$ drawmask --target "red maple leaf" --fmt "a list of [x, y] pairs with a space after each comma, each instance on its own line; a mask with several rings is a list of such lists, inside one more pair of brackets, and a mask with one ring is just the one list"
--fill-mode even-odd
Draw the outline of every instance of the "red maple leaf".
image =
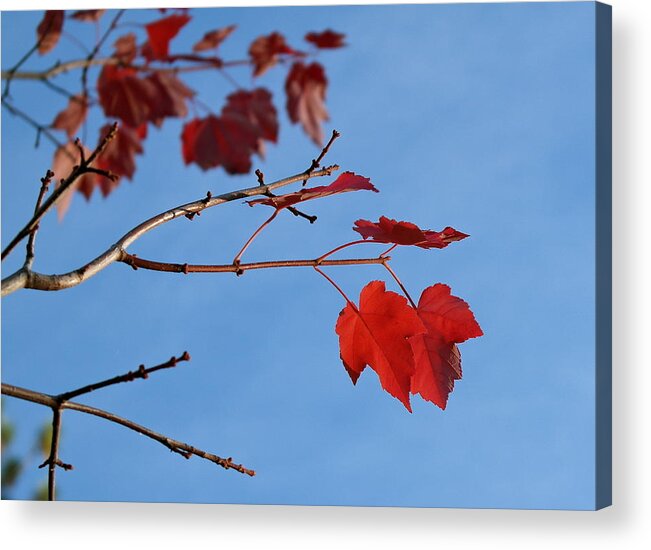
[[296, 54], [297, 52], [288, 46], [283, 35], [277, 32], [268, 35], [259, 37], [250, 44], [249, 52], [254, 68], [253, 76], [257, 77], [263, 74], [267, 70], [278, 62], [278, 56], [281, 54]]
[[145, 25], [148, 37], [148, 45], [152, 58], [157, 59], [164, 59], [168, 57], [169, 51], [169, 43], [190, 20], [191, 16], [184, 14], [175, 14]]
[[219, 117], [211, 115], [203, 119], [194, 119], [185, 124], [182, 134], [182, 147], [185, 164], [195, 163], [204, 170], [222, 165], [227, 172], [232, 174], [249, 172], [251, 167], [251, 155], [255, 151], [259, 137], [252, 125], [241, 115], [227, 113]]
[[86, 118], [88, 110], [88, 104], [84, 95], [75, 95], [70, 98], [67, 107], [57, 114], [52, 124], [52, 128], [58, 129], [66, 131], [69, 138], [72, 138]]
[[150, 99], [150, 111], [149, 120], [159, 127], [164, 117], [185, 117], [188, 111], [186, 100], [194, 97], [195, 93], [189, 88], [173, 74], [159, 71], [155, 71], [145, 79], [153, 85], [154, 91], [153, 95]]
[[469, 236], [448, 226], [440, 232], [428, 230], [423, 230], [413, 223], [402, 221], [398, 221], [382, 216], [377, 223], [361, 219], [356, 221], [354, 229], [365, 239], [370, 239], [376, 242], [391, 243], [402, 245], [414, 245], [425, 249], [436, 248], [444, 248], [452, 242], [461, 240]]
[[272, 101], [272, 96], [270, 92], [263, 88], [258, 88], [252, 91], [240, 91], [232, 94], [227, 97], [227, 101], [222, 110], [223, 115], [230, 114], [242, 116], [249, 121], [259, 137], [256, 152], [261, 155], [264, 153], [264, 146], [263, 139], [275, 143], [277, 140], [279, 127], [277, 113]]
[[327, 80], [324, 69], [320, 64], [315, 62], [309, 65], [305, 65], [301, 62], [295, 62], [288, 74], [285, 85], [287, 99], [286, 106], [289, 117], [293, 124], [300, 122], [304, 130], [317, 145], [323, 144], [323, 131], [321, 123], [329, 119], [325, 104], [325, 100], [327, 85]]
[[454, 382], [462, 377], [461, 356], [456, 344], [483, 335], [482, 331], [467, 303], [461, 299], [451, 295], [450, 287], [444, 284], [438, 283], [424, 290], [418, 304], [417, 313], [428, 332], [419, 334], [409, 339], [415, 360], [415, 370], [411, 384], [411, 393], [420, 395], [425, 399], [445, 410], [449, 393], [453, 390]]
[[[78, 148], [72, 142], [68, 142], [63, 146], [58, 147], [55, 152], [52, 167], [56, 183], [54, 188], [58, 188], [61, 184], [61, 180], [67, 178], [71, 173], [75, 165], [79, 165], [81, 159]], [[57, 203], [57, 211], [58, 219], [61, 220], [68, 209], [75, 190], [83, 194], [88, 201], [99, 179], [103, 176], [93, 173], [87, 173], [78, 178], [71, 187], [64, 194]], [[91, 153], [84, 147], [84, 152], [87, 158]]]
[[140, 78], [134, 69], [107, 65], [102, 69], [97, 83], [97, 87], [100, 103], [107, 117], [118, 117], [127, 125], [135, 128], [150, 120], [152, 111], [151, 105], [157, 91], [153, 83], [148, 80]]
[[100, 102], [106, 116], [118, 117], [127, 125], [133, 128], [141, 126], [144, 122], [152, 122], [158, 126], [164, 117], [183, 117], [187, 115], [187, 109], [186, 100], [194, 96], [194, 92], [185, 86], [175, 75], [156, 71], [145, 78], [139, 77], [136, 69], [106, 65], [100, 74], [97, 86]]
[[389, 393], [401, 401], [411, 413], [409, 398], [412, 377], [415, 368], [413, 355], [409, 339], [425, 332], [426, 329], [413, 308], [408, 305], [405, 298], [391, 291], [386, 291], [384, 281], [372, 281], [365, 286], [360, 295], [360, 304], [358, 308], [349, 302], [341, 312], [336, 325], [336, 332], [339, 337], [341, 359], [354, 384], [368, 364], [378, 374], [382, 387]]
[[38, 49], [39, 54], [43, 55], [52, 50], [57, 44], [61, 34], [64, 20], [64, 11], [58, 10], [46, 10], [42, 20], [37, 28], [37, 38], [39, 42]]
[[77, 11], [71, 15], [71, 18], [79, 21], [90, 22], [95, 22], [99, 20], [106, 10], [104, 9], [92, 9], [90, 10], [81, 10]]
[[193, 45], [193, 52], [199, 52], [218, 48], [221, 43], [236, 29], [236, 25], [231, 25], [226, 27], [218, 29], [205, 33], [202, 39]]
[[328, 29], [320, 33], [312, 32], [306, 34], [305, 39], [307, 41], [322, 49], [333, 49], [342, 47], [346, 45], [344, 42], [345, 34], [338, 33], [329, 29]]
[[249, 205], [262, 204], [268, 205], [280, 210], [304, 201], [319, 198], [350, 191], [367, 190], [379, 192], [370, 181], [370, 179], [350, 172], [344, 172], [332, 183], [327, 186], [320, 186], [309, 188], [304, 188], [296, 192], [286, 194], [277, 196], [247, 201]]
[[[106, 147], [95, 163], [96, 167], [107, 171], [121, 177], [124, 176], [131, 180], [136, 169], [135, 156], [143, 153], [142, 140], [146, 135], [146, 124], [143, 124], [139, 129], [133, 129], [123, 125]], [[101, 178], [100, 182], [100, 188], [104, 196], [107, 196], [113, 189], [119, 185], [119, 180], [112, 181], [107, 178]], [[100, 139], [107, 135], [112, 126], [108, 124], [100, 129]]]

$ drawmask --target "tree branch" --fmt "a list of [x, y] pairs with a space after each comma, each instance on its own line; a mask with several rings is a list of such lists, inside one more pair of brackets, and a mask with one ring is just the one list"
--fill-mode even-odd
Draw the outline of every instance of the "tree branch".
[[90, 67], [88, 63], [93, 60], [108, 37], [115, 28], [119, 20], [126, 10], [122, 9], [117, 12], [106, 31], [86, 58], [87, 64], [83, 68], [81, 77], [82, 87], [82, 94], [84, 97], [88, 97], [87, 74]]
[[112, 413], [96, 408], [70, 401], [59, 403], [56, 396], [46, 394], [8, 384], [2, 383], [2, 394], [12, 397], [28, 401], [55, 409], [55, 408], [68, 409], [99, 417], [127, 428], [156, 441], [185, 458], [189, 458], [194, 455], [214, 463], [226, 469], [231, 469], [250, 476], [255, 476], [255, 471], [233, 462], [232, 458], [224, 458], [202, 450], [180, 441], [175, 440]]
[[138, 379], [147, 379], [150, 373], [165, 369], [177, 367], [178, 362], [190, 361], [190, 356], [187, 351], [178, 357], [172, 357], [167, 361], [153, 367], [146, 368], [141, 364], [137, 370], [128, 372], [122, 375], [116, 376], [106, 380], [87, 385], [77, 389], [57, 395], [57, 399], [62, 402], [67, 401], [84, 394], [90, 393], [96, 390], [109, 386], [125, 382], [129, 382]]
[[40, 136], [43, 135], [57, 147], [62, 147], [63, 143], [44, 125], [39, 123], [26, 113], [11, 104], [8, 100], [3, 98], [1, 102], [3, 107], [5, 107], [11, 114], [20, 118], [35, 129], [37, 133], [36, 142], [36, 147], [38, 147]]
[[[115, 137], [117, 130], [117, 123], [114, 123], [109, 131], [87, 160], [84, 156], [83, 148], [79, 145], [78, 140], [74, 143], [78, 145], [81, 156], [81, 161], [79, 165], [74, 167], [71, 173], [53, 192], [18, 234], [12, 240], [2, 252], [1, 259], [4, 260], [20, 241], [29, 235], [38, 224], [44, 215], [57, 203], [60, 198], [74, 183], [79, 177], [88, 172], [97, 171], [92, 168], [92, 164], [95, 160], [103, 151], [111, 140]], [[102, 175], [110, 176], [102, 171]]]
[[[320, 163], [323, 159], [336, 139], [340, 137], [341, 134], [336, 130], [333, 130], [330, 138], [326, 145], [323, 148], [321, 152], [317, 158], [312, 160], [310, 167], [306, 168], [305, 175], [308, 176], [317, 169], [320, 165]], [[307, 182], [307, 176], [302, 183], [303, 187]]]
[[[140, 71], [154, 71], [172, 73], [186, 73], [218, 68], [224, 68], [240, 66], [247, 66], [251, 64], [250, 60], [237, 60], [220, 62], [218, 66], [215, 61], [208, 58], [194, 65], [179, 67], [154, 67], [150, 65], [126, 64], [118, 58], [114, 57], [106, 57], [108, 58], [80, 59], [56, 64], [48, 69], [41, 71], [35, 71], [11, 72], [11, 70], [3, 71], [0, 74], [1, 80], [46, 80], [73, 70], [89, 68], [95, 66], [118, 65]], [[200, 60], [200, 56], [194, 55], [194, 58]]]
[[[26, 257], [24, 265], [24, 269], [31, 269], [35, 254], [35, 244], [36, 234], [39, 227], [38, 224], [29, 232], [28, 242], [26, 248]], [[35, 205], [34, 214], [38, 212], [41, 207], [44, 197], [48, 190], [51, 180], [54, 175], [54, 173], [48, 169], [46, 173], [45, 177], [41, 178], [41, 186], [37, 200]]]
[[384, 264], [391, 260], [389, 256], [374, 258], [367, 258], [332, 260], [311, 259], [301, 260], [281, 260], [249, 263], [231, 264], [216, 264], [216, 265], [160, 262], [147, 260], [125, 252], [120, 261], [136, 269], [140, 268], [153, 271], [179, 273], [187, 274], [192, 273], [232, 273], [241, 274], [245, 271], [270, 268], [293, 267], [340, 266], [359, 265]]
[[72, 465], [64, 463], [58, 458], [58, 454], [61, 426], [61, 406], [53, 407], [52, 436], [51, 445], [49, 457], [38, 467], [40, 468], [48, 466], [48, 500], [52, 501], [56, 500], [56, 467], [58, 466], [67, 471], [73, 469]]
[[[256, 186], [227, 193], [213, 197], [200, 199], [171, 209], [150, 218], [131, 230], [121, 237], [118, 241], [99, 256], [85, 265], [73, 271], [59, 275], [45, 275], [23, 268], [2, 280], [2, 297], [22, 288], [27, 288], [52, 291], [70, 288], [79, 284], [98, 273], [114, 262], [122, 259], [126, 249], [139, 238], [148, 232], [170, 221], [180, 217], [191, 216], [204, 210], [227, 202], [258, 195], [263, 195], [269, 190], [273, 190], [307, 178], [328, 176], [340, 168], [336, 164], [313, 172], [308, 175], [303, 172], [277, 181], [265, 186]], [[32, 220], [26, 227], [31, 227]]]

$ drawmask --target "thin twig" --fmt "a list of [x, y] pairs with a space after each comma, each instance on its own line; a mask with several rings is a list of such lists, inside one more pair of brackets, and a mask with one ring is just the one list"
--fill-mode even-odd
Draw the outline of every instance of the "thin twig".
[[[26, 257], [24, 265], [24, 269], [31, 269], [35, 254], [35, 243], [36, 235], [40, 226], [37, 224], [32, 230], [29, 235], [26, 250]], [[41, 186], [35, 206], [34, 213], [35, 215], [41, 207], [44, 197], [48, 190], [51, 180], [54, 175], [54, 173], [48, 169], [46, 173], [45, 177], [41, 178]]]
[[58, 406], [62, 409], [68, 409], [95, 416], [123, 426], [158, 442], [172, 451], [188, 459], [193, 455], [203, 458], [226, 469], [231, 469], [250, 476], [255, 476], [255, 471], [233, 462], [232, 458], [224, 458], [202, 450], [180, 441], [175, 440], [149, 429], [129, 420], [103, 410], [71, 401], [64, 402], [59, 405], [56, 396], [54, 396], [7, 384], [2, 382], [1, 389], [2, 394], [53, 408]]
[[148, 260], [125, 252], [119, 260], [135, 269], [142, 269], [155, 271], [187, 274], [192, 273], [232, 273], [241, 274], [246, 271], [272, 268], [295, 267], [340, 266], [382, 264], [390, 260], [390, 257], [376, 258], [365, 258], [334, 260], [307, 259], [303, 260], [282, 260], [234, 264], [217, 264], [213, 265], [205, 264], [171, 263]]
[[12, 240], [2, 252], [1, 259], [4, 260], [20, 241], [30, 234], [30, 233], [38, 224], [44, 215], [57, 203], [60, 198], [73, 184], [79, 177], [88, 172], [96, 172], [108, 177], [112, 176], [104, 171], [98, 171], [90, 167], [96, 158], [100, 155], [111, 140], [115, 137], [117, 130], [117, 123], [114, 123], [109, 131], [92, 153], [88, 159], [84, 159], [83, 148], [78, 145], [82, 157], [79, 165], [74, 167], [70, 175], [52, 193], [21, 231]]
[[[288, 206], [286, 209], [290, 212], [297, 217], [301, 217], [307, 220], [312, 224], [317, 220], [317, 215], [309, 215], [292, 206]], [[257, 177], [259, 185], [264, 186], [264, 174], [258, 169], [256, 169], [255, 173]], [[270, 198], [274, 198], [278, 196], [270, 191], [267, 191], [264, 195]]]
[[63, 147], [63, 143], [49, 130], [47, 126], [39, 123], [30, 116], [10, 103], [7, 99], [3, 98], [2, 101], [2, 105], [13, 115], [17, 116], [26, 122], [31, 126], [37, 130], [37, 138], [36, 142], [38, 147], [38, 141], [40, 136], [43, 135], [51, 141], [56, 147]]
[[15, 77], [19, 68], [36, 52], [49, 33], [50, 28], [54, 22], [54, 18], [50, 18], [48, 26], [40, 36], [36, 43], [29, 49], [11, 69], [2, 72], [2, 79], [6, 81], [5, 88], [1, 97], [3, 101], [9, 96], [9, 90], [11, 82]]
[[178, 357], [172, 357], [167, 361], [153, 367], [146, 368], [141, 364], [138, 369], [134, 371], [130, 371], [122, 375], [117, 376], [76, 389], [58, 395], [57, 399], [62, 402], [69, 400], [84, 394], [90, 393], [99, 389], [109, 386], [125, 382], [129, 382], [138, 379], [147, 379], [149, 374], [161, 370], [176, 367], [179, 362], [190, 361], [190, 356], [187, 351]]
[[48, 466], [48, 500], [52, 501], [56, 500], [56, 469], [58, 465], [66, 470], [72, 469], [72, 465], [61, 462], [58, 457], [58, 453], [61, 427], [61, 406], [53, 407], [52, 434], [51, 445], [49, 457], [38, 467]]
[[[320, 163], [323, 159], [336, 139], [340, 137], [341, 134], [336, 130], [333, 130], [332, 134], [329, 140], [323, 148], [321, 152], [317, 158], [312, 160], [311, 165], [307, 168], [305, 172], [306, 176], [310, 174], [320, 166]], [[303, 187], [307, 182], [307, 178], [302, 181]]]
[[[2, 295], [4, 296], [23, 288], [52, 291], [70, 288], [79, 284], [98, 273], [114, 262], [119, 261], [127, 248], [144, 234], [172, 220], [190, 215], [199, 213], [204, 210], [224, 203], [257, 195], [263, 195], [268, 190], [273, 190], [304, 179], [306, 173], [302, 172], [263, 186], [257, 186], [239, 190], [212, 197], [208, 201], [204, 198], [176, 207], [156, 215], [143, 222], [123, 235], [118, 241], [93, 260], [78, 269], [59, 275], [46, 275], [29, 270], [21, 269], [2, 280]], [[336, 164], [309, 174], [309, 178], [328, 176], [340, 168]], [[28, 225], [32, 224], [31, 220]]]
[[110, 34], [115, 28], [119, 20], [126, 10], [122, 9], [117, 12], [117, 13], [104, 34], [96, 44], [92, 51], [89, 54], [86, 59], [87, 63], [83, 68], [81, 77], [82, 87], [82, 94], [85, 98], [88, 94], [87, 79], [87, 74], [90, 66], [89, 64], [95, 57]]
[[[178, 74], [214, 69], [216, 68], [215, 62], [208, 59], [197, 61], [195, 65], [179, 67], [172, 67], [166, 66], [160, 67], [156, 67], [149, 64], [126, 64], [120, 59], [116, 57], [108, 57], [106, 58], [84, 59], [74, 60], [63, 63], [57, 63], [48, 69], [41, 71], [31, 71], [15, 72], [12, 76], [11, 71], [2, 71], [0, 74], [2, 80], [10, 79], [15, 80], [38, 80], [49, 79], [72, 70], [88, 68], [95, 66], [118, 65], [138, 71], [148, 72], [153, 71]], [[242, 66], [248, 66], [252, 63], [248, 59], [244, 60], [223, 61], [218, 68], [224, 68]], [[200, 56], [194, 56], [196, 59]]]

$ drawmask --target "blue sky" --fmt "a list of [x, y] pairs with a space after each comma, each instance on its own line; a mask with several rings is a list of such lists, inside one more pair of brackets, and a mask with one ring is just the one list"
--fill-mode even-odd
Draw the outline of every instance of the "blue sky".
[[[256, 36], [278, 30], [298, 47], [305, 32], [332, 28], [347, 35], [348, 48], [320, 54], [330, 82], [327, 101], [332, 127], [343, 133], [327, 160], [371, 178], [381, 194], [359, 193], [314, 202], [305, 209], [320, 216], [315, 226], [283, 214], [245, 254], [250, 261], [279, 258], [311, 258], [353, 238], [352, 221], [386, 215], [437, 230], [450, 225], [472, 236], [442, 251], [396, 250], [392, 265], [414, 295], [435, 282], [446, 283], [470, 304], [486, 335], [461, 345], [464, 371], [445, 412], [415, 397], [413, 415], [383, 391], [371, 370], [353, 387], [340, 362], [334, 325], [343, 303], [339, 295], [311, 270], [272, 270], [233, 275], [183, 276], [137, 271], [116, 264], [77, 288], [57, 293], [22, 291], [2, 300], [2, 381], [55, 393], [121, 373], [143, 363], [151, 366], [187, 349], [193, 362], [151, 378], [88, 395], [83, 402], [107, 409], [169, 435], [256, 468], [253, 480], [196, 458], [187, 461], [124, 429], [69, 411], [65, 412], [61, 457], [76, 469], [59, 475], [61, 499], [98, 500], [456, 507], [593, 508], [594, 499], [594, 3], [572, 3], [193, 10], [194, 18], [173, 43], [173, 50], [186, 51], [203, 32], [235, 22], [240, 27], [223, 46], [224, 58], [239, 58]], [[167, 120], [161, 131], [151, 131], [133, 183], [125, 182], [106, 201], [96, 197], [88, 204], [78, 195], [62, 224], [52, 214], [40, 227], [35, 270], [52, 273], [68, 271], [88, 261], [143, 219], [179, 203], [253, 184], [253, 176], [228, 177], [220, 170], [206, 172], [182, 164], [179, 137], [182, 122]], [[227, 262], [269, 211], [234, 203], [213, 209], [191, 222], [172, 222], [139, 240], [129, 251], [151, 259], [198, 263]], [[30, 215], [39, 181], [54, 152], [45, 141], [34, 150], [34, 130], [2, 111], [2, 239], [5, 244]], [[270, 70], [258, 83], [271, 89], [281, 116], [280, 140], [257, 165], [271, 180], [302, 170], [318, 151], [283, 112], [283, 70]], [[40, 13], [4, 13], [2, 19], [2, 66], [8, 68], [31, 46]], [[49, 122], [65, 100], [33, 82], [12, 84], [14, 100], [40, 120]], [[27, 448], [49, 412], [31, 404], [6, 399], [4, 412], [18, 424], [20, 448]], [[219, 75], [200, 74], [185, 79], [217, 111], [231, 89]], [[387, 277], [378, 267], [360, 267], [329, 269], [352, 297], [370, 280]], [[64, 40], [50, 56], [30, 62], [32, 69], [81, 56], [73, 43]], [[28, 496], [43, 472], [35, 469], [23, 478], [17, 496]], [[152, 21], [157, 15], [130, 11], [125, 21]], [[89, 120], [88, 134], [93, 142], [103, 118], [96, 115]], [[3, 264], [3, 276], [21, 264], [21, 252]], [[78, 73], [56, 81], [72, 90], [79, 86]], [[245, 69], [232, 73], [244, 87], [254, 84]], [[79, 36], [92, 40], [92, 25]]]

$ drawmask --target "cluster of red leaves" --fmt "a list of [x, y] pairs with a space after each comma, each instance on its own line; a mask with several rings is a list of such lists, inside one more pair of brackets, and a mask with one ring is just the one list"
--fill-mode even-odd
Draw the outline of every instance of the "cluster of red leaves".
[[[373, 281], [365, 286], [360, 295], [359, 306], [349, 301], [340, 314], [336, 327], [340, 345], [340, 357], [354, 385], [367, 365], [377, 372], [383, 389], [400, 400], [411, 413], [410, 394], [416, 394], [444, 409], [455, 381], [461, 378], [461, 357], [457, 345], [466, 340], [483, 334], [467, 303], [461, 299], [452, 295], [447, 285], [439, 283], [424, 289], [416, 308], [411, 306], [404, 297], [387, 290], [382, 281]], [[393, 220], [383, 216], [376, 222], [357, 220], [353, 229], [371, 241], [397, 245], [411, 245], [426, 249], [443, 248], [469, 236], [450, 227], [440, 231], [423, 230], [413, 223]], [[287, 194], [247, 201], [249, 205], [263, 204], [274, 208], [278, 211], [305, 201], [347, 192], [362, 190], [378, 191], [368, 178], [346, 171], [329, 185], [306, 188]]]
[[380, 281], [372, 281], [364, 287], [360, 295], [359, 307], [350, 301], [341, 312], [336, 325], [336, 332], [339, 337], [341, 359], [354, 385], [368, 364], [378, 375], [382, 386], [387, 392], [401, 401], [411, 413], [410, 394], [419, 394], [425, 399], [444, 409], [455, 380], [461, 379], [461, 357], [456, 344], [483, 334], [467, 303], [451, 294], [449, 286], [439, 283], [424, 289], [416, 309], [409, 305], [404, 297], [385, 289], [385, 284]]
[[[105, 196], [119, 184], [119, 176], [132, 177], [135, 170], [135, 155], [143, 153], [142, 141], [146, 135], [146, 124], [161, 126], [165, 118], [185, 118], [195, 94], [177, 75], [169, 65], [178, 62], [200, 63], [203, 67], [223, 68], [223, 61], [215, 56], [199, 55], [203, 52], [217, 49], [237, 28], [232, 25], [206, 32], [188, 54], [170, 54], [170, 44], [191, 19], [186, 10], [179, 9], [145, 25], [146, 39], [141, 45], [132, 31], [117, 38], [112, 56], [118, 63], [104, 65], [97, 81], [98, 102], [107, 118], [120, 121], [120, 144], [114, 148], [127, 156], [123, 159], [107, 150], [97, 165], [117, 176], [116, 181], [102, 182], [100, 176], [82, 178], [76, 187], [87, 199], [98, 185]], [[251, 171], [253, 154], [263, 156], [266, 142], [276, 143], [278, 136], [278, 113], [267, 88], [257, 87], [251, 90], [241, 90], [228, 96], [220, 114], [196, 117], [185, 123], [181, 136], [183, 158], [186, 164], [194, 163], [204, 170], [221, 167], [233, 175]], [[328, 119], [325, 103], [327, 80], [323, 66], [316, 62], [304, 63], [306, 54], [289, 45], [282, 34], [274, 32], [256, 38], [250, 45], [248, 55], [253, 77], [259, 77], [282, 60], [293, 61], [285, 79], [286, 107], [291, 122], [302, 126], [307, 135], [319, 146], [323, 141], [322, 123]], [[84, 122], [93, 103], [85, 92], [72, 97], [66, 107], [56, 115], [51, 128], [64, 131], [71, 140]], [[65, 19], [65, 11], [48, 10], [37, 28], [40, 54], [44, 54], [52, 50], [60, 39]], [[344, 35], [328, 29], [322, 32], [310, 32], [305, 35], [306, 42], [319, 49], [333, 49], [345, 46]], [[55, 157], [58, 178], [68, 176], [65, 170], [72, 162], [77, 150], [71, 142], [57, 149]], [[81, 10], [68, 15], [70, 19], [83, 22], [98, 22], [106, 10]]]

